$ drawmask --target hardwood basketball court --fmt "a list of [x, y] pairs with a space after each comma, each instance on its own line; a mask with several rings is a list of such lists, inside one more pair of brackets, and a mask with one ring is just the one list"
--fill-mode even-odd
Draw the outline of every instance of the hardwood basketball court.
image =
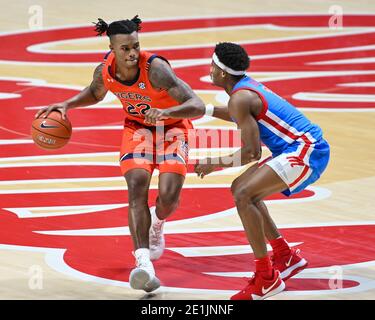
[[[225, 104], [228, 98], [223, 92], [210, 85], [208, 72], [214, 45], [222, 40], [246, 44], [252, 61], [249, 74], [300, 108], [312, 120], [320, 125], [331, 146], [331, 159], [328, 169], [317, 183], [291, 199], [276, 194], [267, 200], [271, 214], [291, 245], [300, 247], [310, 266], [287, 284], [287, 290], [269, 299], [375, 299], [375, 198], [373, 194], [375, 183], [375, 120], [374, 116], [375, 104], [375, 4], [368, 1], [346, 1], [338, 5], [337, 1], [254, 1], [173, 1], [145, 1], [129, 4], [122, 1], [97, 2], [87, 1], [38, 1], [38, 5], [24, 0], [11, 3], [0, 0], [7, 9], [0, 12], [0, 212], [1, 219], [0, 264], [0, 299], [227, 299], [244, 284], [242, 277], [253, 270], [252, 257], [230, 193], [230, 184], [245, 168], [222, 170], [201, 180], [196, 177], [190, 164], [179, 209], [166, 224], [167, 251], [154, 265], [163, 285], [154, 295], [148, 295], [128, 288], [128, 275], [134, 263], [127, 219], [127, 201], [126, 184], [117, 165], [123, 115], [119, 102], [110, 94], [98, 105], [68, 112], [74, 129], [72, 139], [66, 147], [51, 152], [43, 151], [33, 144], [30, 135], [30, 125], [34, 114], [42, 106], [67, 99], [90, 83], [93, 71], [108, 49], [108, 38], [96, 38], [91, 24], [99, 17], [107, 21], [131, 18], [138, 13], [144, 21], [140, 37], [142, 49], [157, 52], [169, 59], [177, 74], [191, 85], [206, 103]], [[234, 125], [206, 117], [195, 121], [195, 128], [218, 135], [219, 144], [190, 149], [191, 158], [212, 154], [227, 153], [239, 147], [233, 137]], [[154, 174], [150, 195], [150, 206], [155, 204], [158, 173]], [[343, 12], [343, 19], [332, 17]], [[264, 158], [270, 153], [264, 149]]]

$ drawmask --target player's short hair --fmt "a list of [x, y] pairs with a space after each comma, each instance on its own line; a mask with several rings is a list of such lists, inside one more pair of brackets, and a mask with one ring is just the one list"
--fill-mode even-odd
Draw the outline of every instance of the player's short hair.
[[98, 36], [100, 36], [105, 33], [106, 33], [109, 38], [113, 35], [120, 34], [130, 34], [134, 32], [135, 31], [137, 32], [141, 30], [141, 25], [142, 21], [137, 15], [131, 19], [115, 21], [109, 24], [106, 23], [103, 19], [99, 18], [98, 17], [98, 22], [94, 22], [95, 26], [95, 32], [96, 30]]
[[230, 68], [236, 71], [240, 71], [247, 70], [250, 64], [250, 60], [246, 51], [244, 48], [237, 44], [228, 42], [223, 42], [217, 44], [215, 48], [215, 53], [221, 63]]

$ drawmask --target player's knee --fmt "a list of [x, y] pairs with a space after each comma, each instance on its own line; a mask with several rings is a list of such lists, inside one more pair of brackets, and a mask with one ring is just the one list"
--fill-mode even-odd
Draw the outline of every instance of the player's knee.
[[125, 174], [125, 177], [129, 191], [137, 191], [142, 193], [143, 190], [148, 190], [150, 177], [149, 179], [149, 173], [141, 171], [141, 172], [137, 170], [132, 170]]
[[179, 195], [175, 192], [160, 192], [159, 195], [159, 199], [161, 203], [164, 207], [169, 207], [171, 208], [177, 206], [179, 201]]
[[238, 205], [244, 204], [250, 200], [248, 194], [244, 188], [237, 186], [236, 188], [232, 188], [232, 194], [234, 198], [235, 203]]
[[234, 179], [231, 185], [231, 192], [234, 197], [235, 193], [237, 193], [237, 191], [240, 187], [239, 178], [235, 178], [237, 179]]
[[260, 201], [256, 199], [256, 195], [254, 194], [253, 193], [251, 188], [247, 186], [248, 187], [243, 187], [236, 178], [232, 183], [231, 187], [231, 191], [234, 198], [234, 200], [237, 206], [240, 205], [248, 205], [249, 203], [253, 203], [256, 201]]
[[142, 204], [143, 205], [148, 199], [148, 181], [143, 179], [131, 178], [132, 179], [127, 179], [128, 195], [129, 206], [132, 207]]
[[148, 201], [147, 197], [132, 197], [134, 198], [129, 198], [129, 209], [136, 210], [147, 207], [148, 205]]

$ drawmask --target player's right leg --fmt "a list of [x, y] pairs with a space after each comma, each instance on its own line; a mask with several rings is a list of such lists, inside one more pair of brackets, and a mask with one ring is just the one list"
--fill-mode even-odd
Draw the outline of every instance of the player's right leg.
[[160, 286], [160, 282], [156, 276], [153, 265], [150, 259], [149, 240], [149, 230], [151, 223], [150, 214], [148, 204], [148, 193], [151, 177], [151, 173], [144, 169], [132, 169], [125, 174], [126, 181], [128, 186], [129, 207], [128, 216], [129, 226], [134, 246], [134, 255], [136, 259], [136, 268], [133, 269], [130, 275], [130, 284], [133, 289], [140, 289], [149, 292], [153, 291]]
[[[150, 211], [148, 205], [148, 192], [153, 170], [152, 157], [153, 149], [152, 134], [149, 134], [145, 128], [139, 128], [139, 125], [128, 123], [124, 130], [121, 149], [120, 166], [127, 183], [128, 191], [128, 200], [129, 204], [128, 211], [128, 217], [129, 227], [133, 242], [134, 248], [134, 254], [136, 261], [136, 267], [131, 271], [129, 280], [131, 288], [142, 290], [149, 292], [156, 290], [160, 285], [160, 280], [156, 277], [154, 267], [150, 259], [149, 240], [149, 230], [151, 223]], [[137, 134], [144, 137], [137, 136]]]

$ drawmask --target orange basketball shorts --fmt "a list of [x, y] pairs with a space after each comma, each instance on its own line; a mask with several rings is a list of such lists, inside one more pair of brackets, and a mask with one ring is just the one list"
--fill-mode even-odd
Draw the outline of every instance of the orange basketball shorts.
[[156, 167], [161, 174], [165, 172], [176, 173], [185, 176], [187, 171], [188, 153], [189, 149], [188, 145], [189, 135], [193, 126], [189, 120], [182, 120], [172, 125], [166, 126], [161, 125], [153, 127], [147, 127], [135, 121], [126, 119], [122, 139], [120, 154], [120, 165], [123, 176], [129, 171], [133, 169], [144, 169], [152, 173]]

